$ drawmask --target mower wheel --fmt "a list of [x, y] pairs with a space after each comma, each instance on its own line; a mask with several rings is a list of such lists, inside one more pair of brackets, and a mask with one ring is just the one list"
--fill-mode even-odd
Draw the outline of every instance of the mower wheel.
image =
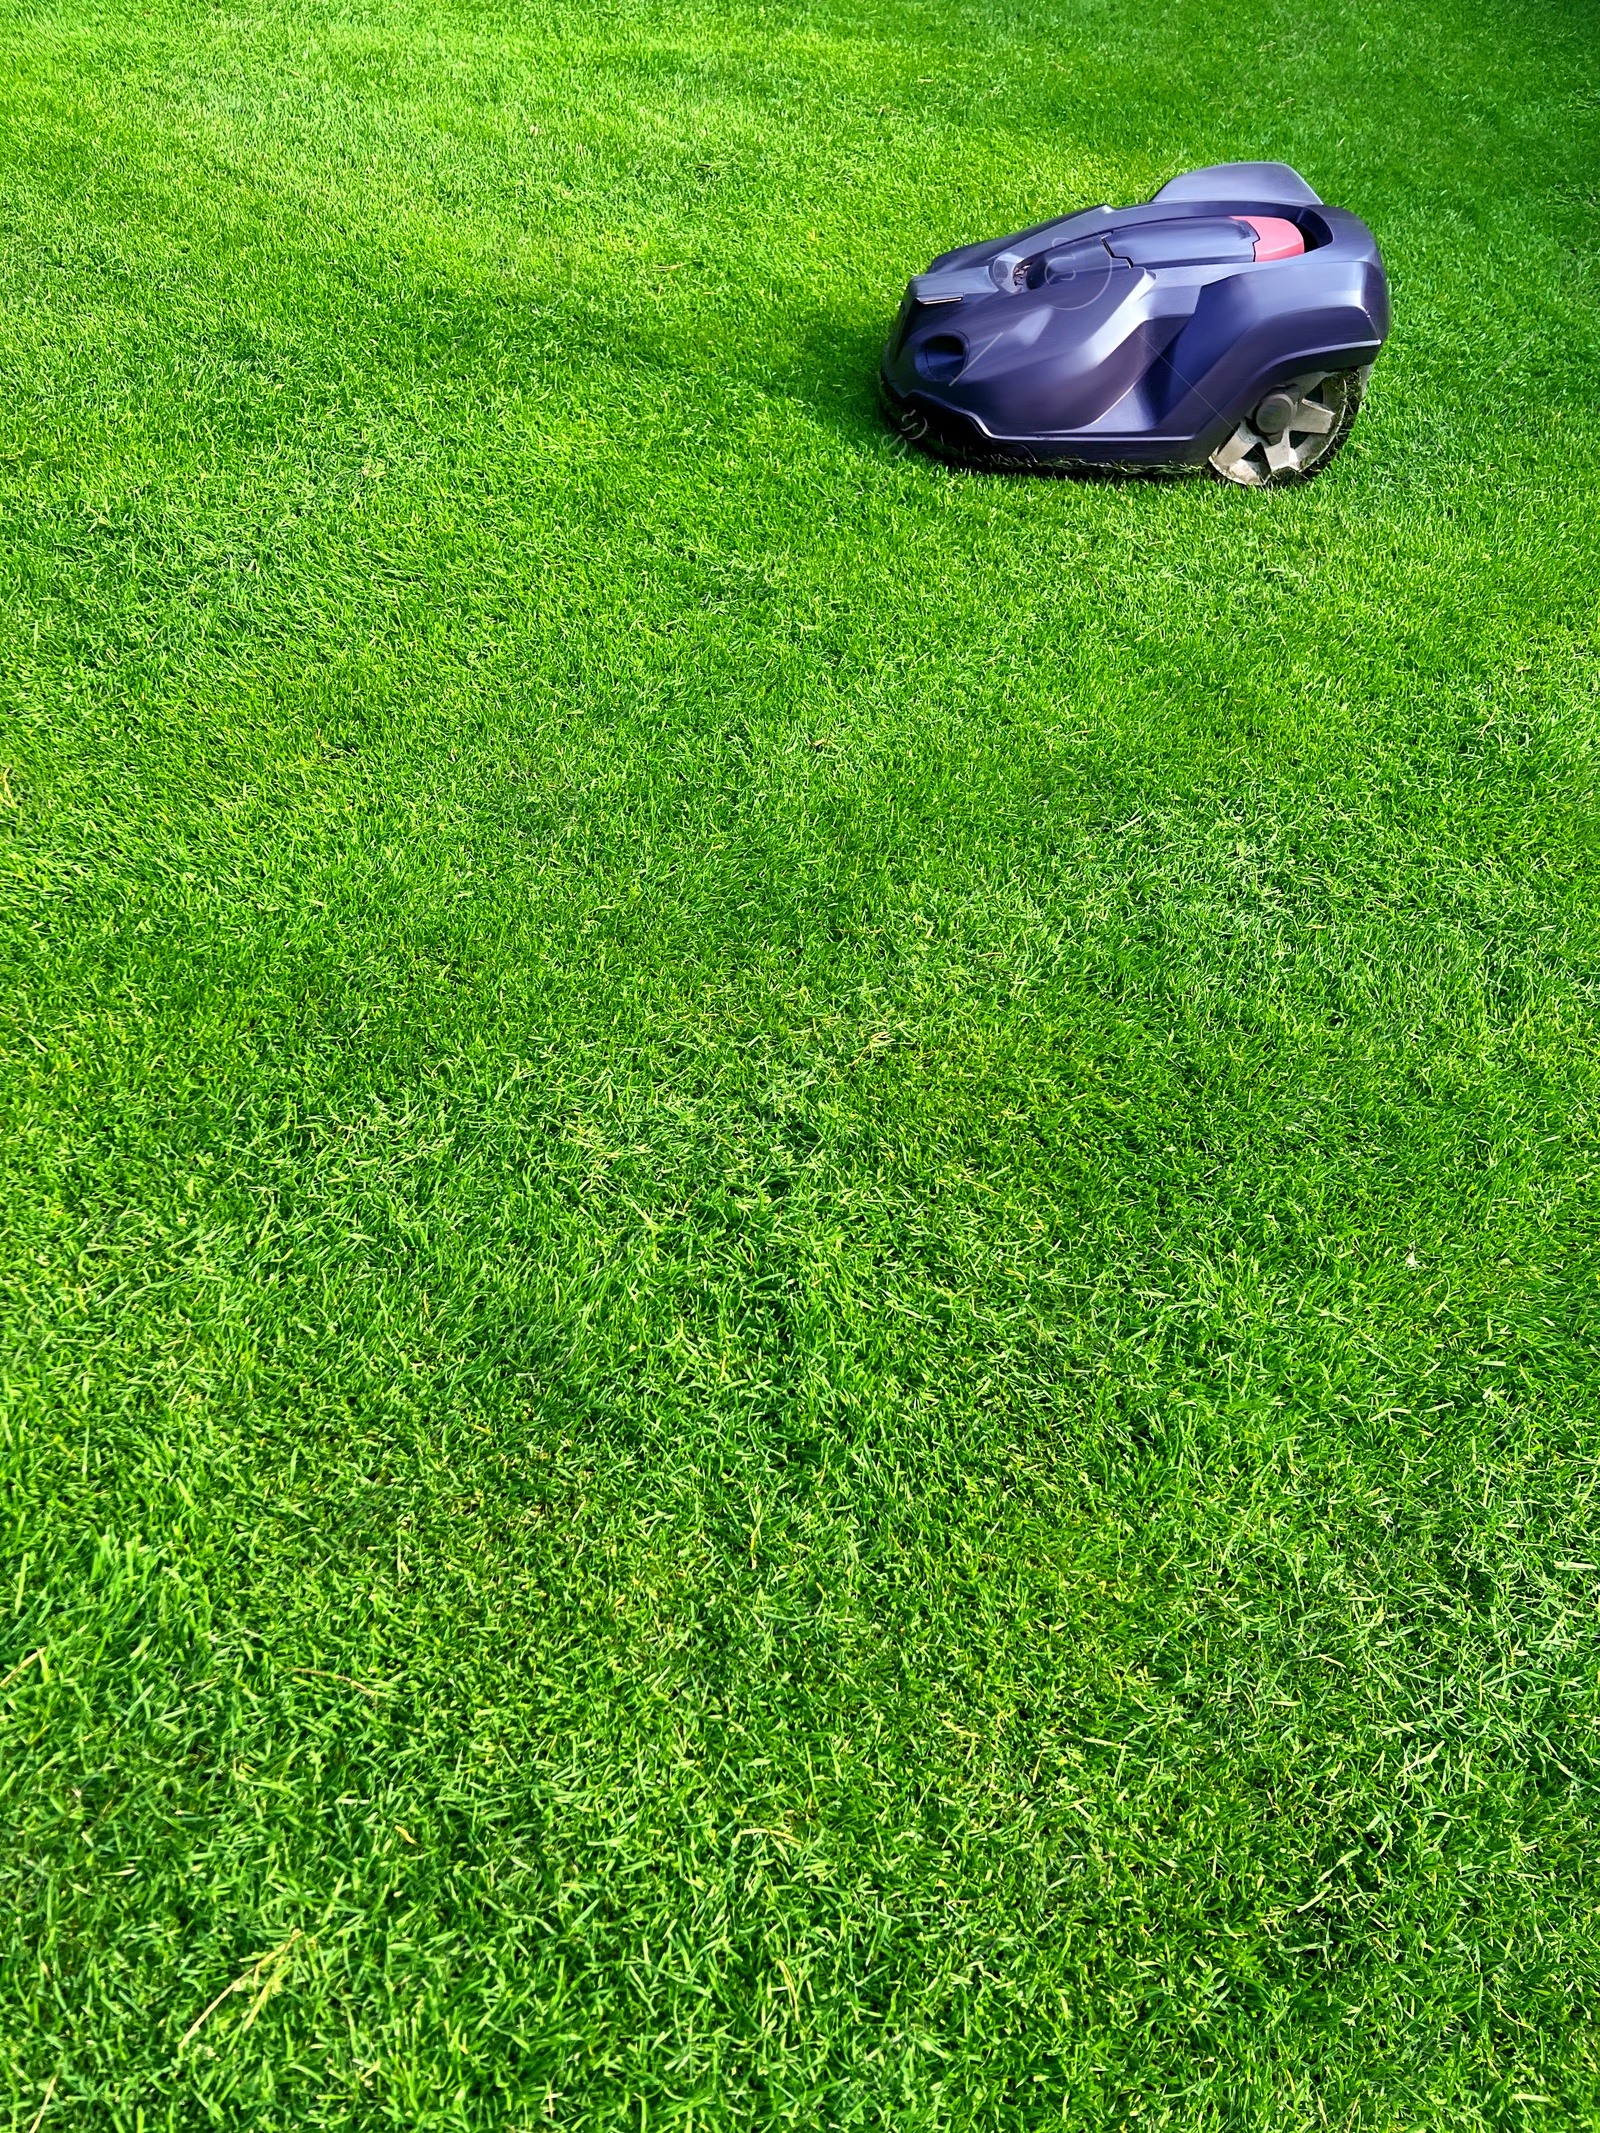
[[1283, 486], [1309, 480], [1331, 462], [1351, 430], [1371, 371], [1370, 366], [1341, 372], [1304, 374], [1269, 393], [1243, 417], [1230, 437], [1211, 456], [1207, 465], [1218, 478], [1242, 486]]

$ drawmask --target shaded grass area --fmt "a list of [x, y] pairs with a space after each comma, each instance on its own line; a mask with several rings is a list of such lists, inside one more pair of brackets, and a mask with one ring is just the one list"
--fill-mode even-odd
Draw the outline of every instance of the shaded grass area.
[[[1221, 9], [219, 7], [10, 9], [0, 70], [5, 985], [3, 1343], [4, 2082], [12, 2121], [115, 2126], [1540, 2126], [1600, 2116], [1595, 2017], [1595, 623], [1594, 10], [1262, 13]], [[904, 457], [873, 419], [872, 371], [902, 280], [939, 248], [1075, 204], [1136, 197], [1191, 162], [1281, 154], [1378, 228], [1396, 286], [1397, 334], [1338, 467], [1303, 492], [972, 481]]]

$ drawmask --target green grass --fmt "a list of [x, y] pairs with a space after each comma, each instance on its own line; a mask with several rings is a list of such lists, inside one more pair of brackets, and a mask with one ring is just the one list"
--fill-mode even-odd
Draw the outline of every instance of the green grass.
[[[1539, 2128], [1600, 2126], [1600, 1306], [1596, 308], [1600, 21], [1592, 5], [915, 4], [69, 3], [0, 15], [0, 676], [2, 687], [0, 2102], [16, 2132], [79, 2128]], [[1351, 445], [1303, 492], [981, 481], [905, 456], [874, 417], [874, 364], [905, 277], [945, 245], [1151, 187], [1194, 162], [1281, 155], [1379, 231], [1398, 322]]]

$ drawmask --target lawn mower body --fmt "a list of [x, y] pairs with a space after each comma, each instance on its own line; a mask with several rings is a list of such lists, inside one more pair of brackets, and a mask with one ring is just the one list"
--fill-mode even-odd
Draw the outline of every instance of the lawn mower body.
[[[1268, 409], [1255, 443], [1271, 445], [1274, 414], [1304, 388], [1306, 408], [1325, 397], [1345, 427], [1389, 328], [1386, 274], [1372, 232], [1353, 214], [1325, 205], [1299, 175], [1283, 163], [1238, 163], [1187, 172], [1139, 207], [1089, 209], [1009, 237], [948, 251], [911, 281], [882, 364], [882, 384], [890, 416], [914, 440], [944, 457], [990, 466], [1131, 467], [1199, 465], [1235, 451], [1234, 479], [1272, 479], [1262, 455], [1241, 460], [1240, 427]], [[1321, 379], [1354, 380], [1346, 419], [1344, 384], [1337, 400], [1316, 390]]]

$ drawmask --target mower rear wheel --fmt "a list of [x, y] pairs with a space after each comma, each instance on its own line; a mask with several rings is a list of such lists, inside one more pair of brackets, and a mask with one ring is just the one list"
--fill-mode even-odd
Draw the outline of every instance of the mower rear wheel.
[[1218, 478], [1243, 486], [1285, 486], [1311, 479], [1331, 462], [1353, 427], [1371, 367], [1339, 372], [1312, 372], [1296, 378], [1262, 398], [1239, 423], [1232, 435], [1211, 455], [1208, 465]]

